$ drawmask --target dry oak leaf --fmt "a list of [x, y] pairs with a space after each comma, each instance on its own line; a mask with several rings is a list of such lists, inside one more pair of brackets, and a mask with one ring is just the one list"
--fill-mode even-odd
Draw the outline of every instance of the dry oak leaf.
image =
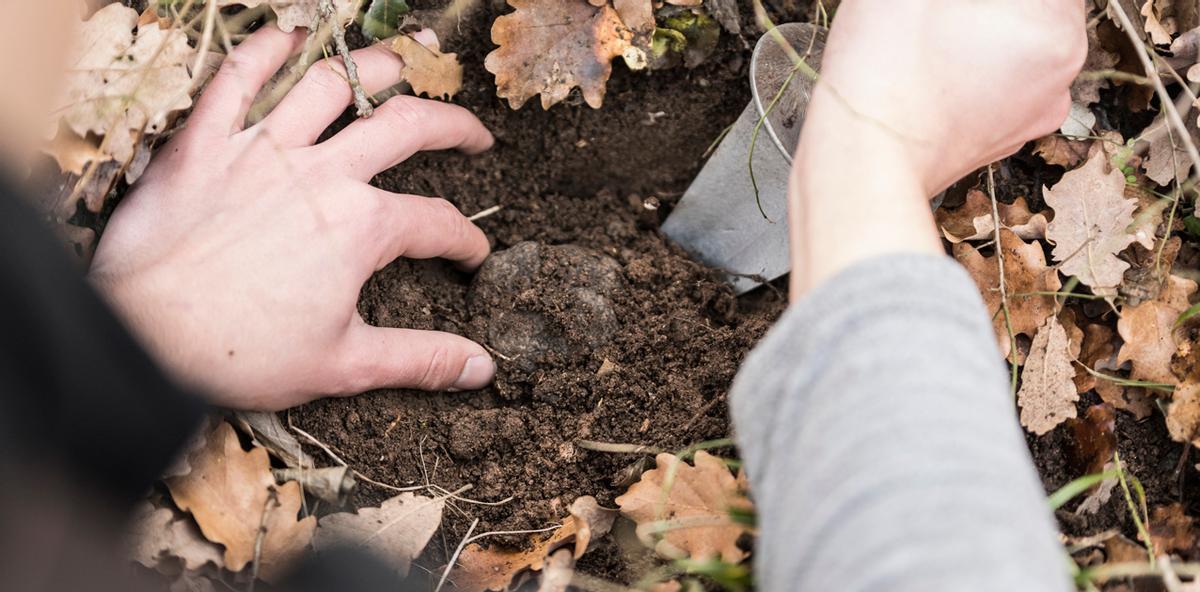
[[[65, 80], [63, 97], [55, 112], [59, 115], [61, 123], [81, 139], [90, 133], [105, 137], [99, 149], [116, 160], [126, 162], [132, 159], [138, 137], [144, 132], [151, 134], [163, 131], [169, 114], [190, 107], [192, 81], [188, 69], [195, 56], [184, 32], [178, 29], [161, 29], [158, 23], [137, 27], [139, 13], [118, 3], [106, 5], [80, 26], [78, 39]], [[62, 163], [63, 155], [53, 154]]]
[[442, 53], [437, 46], [428, 47], [410, 36], [402, 35], [394, 40], [391, 47], [393, 51], [401, 57], [405, 65], [401, 73], [402, 78], [412, 86], [414, 94], [425, 94], [427, 97], [449, 99], [461, 89], [463, 81], [463, 69], [455, 53]]
[[193, 521], [188, 516], [181, 516], [169, 508], [156, 508], [153, 504], [143, 501], [135, 507], [127, 536], [130, 544], [129, 558], [149, 568], [156, 568], [163, 560], [172, 558], [180, 560], [185, 570], [196, 570], [211, 562], [218, 567], [223, 566], [223, 554], [220, 547], [204, 538]]
[[[1147, 177], [1159, 185], [1166, 186], [1176, 180], [1186, 180], [1191, 172], [1194, 163], [1188, 154], [1185, 141], [1175, 127], [1170, 125], [1164, 113], [1156, 119], [1142, 132], [1141, 137], [1148, 142], [1147, 156], [1143, 164], [1143, 169]], [[1200, 129], [1197, 125], [1197, 119], [1189, 117], [1185, 119], [1185, 127], [1192, 142], [1200, 145]]]
[[[308, 28], [318, 21], [319, 15], [320, 0], [217, 0], [218, 6], [242, 5], [251, 8], [266, 4], [276, 13], [276, 27], [285, 32], [291, 32], [298, 28]], [[341, 23], [347, 23], [355, 18], [355, 0], [333, 0], [333, 5], [336, 10]]]
[[1022, 384], [1018, 394], [1021, 424], [1037, 435], [1044, 435], [1068, 419], [1075, 418], [1077, 414], [1075, 404], [1080, 399], [1073, 381], [1075, 372], [1071, 362], [1070, 343], [1064, 328], [1055, 316], [1050, 315], [1035, 336], [1021, 376]]
[[[980, 190], [973, 189], [968, 192], [963, 205], [953, 210], [944, 210], [939, 208], [935, 214], [939, 225], [945, 238], [953, 244], [971, 240], [989, 240], [993, 238], [995, 229], [990, 198]], [[998, 204], [997, 207], [1002, 225], [1024, 240], [1035, 240], [1044, 238], [1048, 223], [1047, 217], [1041, 213], [1034, 214], [1029, 210], [1025, 197], [1019, 197], [1011, 204]]]
[[728, 563], [740, 563], [747, 555], [736, 542], [749, 528], [731, 519], [730, 511], [750, 509], [750, 503], [740, 492], [736, 478], [719, 458], [701, 451], [696, 453], [693, 466], [666, 452], [656, 457], [656, 468], [643, 474], [641, 480], [616, 500], [622, 514], [637, 523], [637, 537], [665, 558], [689, 558], [699, 561], [719, 558]]
[[545, 566], [550, 554], [574, 540], [574, 558], [578, 559], [587, 551], [590, 541], [607, 534], [616, 518], [617, 512], [602, 508], [593, 497], [585, 496], [576, 499], [569, 508], [570, 515], [563, 521], [562, 526], [531, 545], [530, 549], [513, 551], [496, 549], [486, 549], [477, 544], [470, 544], [463, 551], [458, 560], [458, 566], [451, 578], [456, 589], [461, 592], [478, 592], [507, 589], [517, 575], [525, 570], [540, 571]]
[[1192, 0], [1145, 0], [1139, 12], [1146, 18], [1144, 29], [1150, 36], [1153, 43], [1163, 45], [1171, 44], [1173, 36], [1194, 28], [1200, 24], [1197, 4]]
[[366, 547], [389, 564], [402, 577], [407, 576], [412, 560], [422, 552], [440, 525], [445, 504], [445, 498], [431, 498], [418, 496], [407, 492], [384, 501], [379, 508], [360, 508], [357, 513], [336, 513], [325, 516], [318, 523], [313, 542], [314, 548], [318, 551], [338, 546]]
[[[1000, 232], [1000, 248], [1004, 256], [1007, 296], [1013, 334], [1033, 336], [1048, 317], [1054, 315], [1057, 307], [1053, 296], [1033, 294], [1058, 292], [1062, 286], [1058, 273], [1047, 266], [1041, 243], [1026, 243], [1011, 231], [1003, 228]], [[999, 270], [996, 255], [985, 257], [974, 247], [966, 243], [954, 244], [953, 255], [967, 270], [974, 280], [988, 309], [1002, 354], [1006, 359], [1010, 356], [1011, 342], [1002, 308], [1002, 300], [999, 290]]]
[[1130, 378], [1134, 380], [1175, 385], [1178, 381], [1171, 369], [1172, 358], [1178, 350], [1176, 321], [1180, 314], [1189, 307], [1189, 297], [1198, 290], [1196, 282], [1176, 276], [1169, 275], [1165, 286], [1157, 299], [1134, 306], [1123, 307], [1117, 327], [1119, 334], [1124, 341], [1117, 359], [1118, 364], [1132, 363]]
[[1200, 383], [1186, 382], [1175, 388], [1166, 416], [1166, 423], [1170, 436], [1176, 441], [1200, 446]]
[[1055, 211], [1054, 219], [1048, 224], [1047, 239], [1055, 245], [1052, 255], [1065, 275], [1078, 277], [1080, 282], [1092, 288], [1097, 295], [1113, 297], [1128, 265], [1116, 255], [1134, 241], [1135, 237], [1126, 230], [1132, 223], [1136, 200], [1125, 198], [1125, 176], [1118, 170], [1110, 170], [1102, 152], [1091, 157], [1083, 167], [1067, 172], [1055, 187], [1043, 189], [1045, 202]]
[[615, 9], [606, 4], [597, 7], [583, 0], [508, 0], [515, 12], [496, 18], [491, 31], [492, 42], [499, 46], [485, 58], [485, 68], [496, 76], [497, 96], [508, 99], [512, 109], [518, 109], [529, 99], [540, 94], [543, 110], [563, 100], [575, 86], [579, 86], [586, 104], [598, 109], [602, 104], [614, 57], [625, 56], [630, 63], [642, 52], [641, 61], [645, 60], [644, 53], [633, 45], [633, 32], [625, 26]]
[[1070, 169], [1075, 167], [1087, 157], [1089, 144], [1085, 141], [1075, 140], [1057, 134], [1053, 134], [1039, 139], [1034, 144], [1034, 154], [1041, 157], [1047, 164], [1059, 166]]
[[266, 449], [258, 447], [244, 452], [233, 427], [222, 421], [207, 437], [203, 448], [190, 455], [188, 462], [192, 469], [187, 475], [167, 479], [166, 484], [177, 506], [192, 514], [206, 538], [225, 547], [225, 569], [240, 571], [254, 559], [256, 542], [265, 513], [265, 533], [262, 537], [259, 573], [267, 582], [279, 576], [292, 560], [296, 559], [311, 541], [316, 523], [314, 516], [297, 520], [303, 497], [299, 484], [293, 481], [276, 487]]

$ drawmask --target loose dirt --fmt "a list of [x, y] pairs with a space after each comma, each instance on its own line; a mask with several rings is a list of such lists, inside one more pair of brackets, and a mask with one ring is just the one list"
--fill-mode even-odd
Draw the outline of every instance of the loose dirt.
[[[502, 505], [459, 504], [463, 513], [449, 512], [442, 532], [452, 548], [475, 517], [482, 519], [476, 532], [543, 528], [560, 522], [574, 497], [591, 494], [608, 507], [643, 467], [644, 456], [591, 451], [575, 444], [579, 439], [650, 446], [671, 450], [730, 435], [725, 396], [740, 362], [784, 307], [784, 297], [772, 287], [738, 300], [715, 272], [693, 261], [656, 230], [703, 162], [705, 152], [750, 100], [746, 79], [750, 42], [726, 33], [715, 56], [700, 67], [638, 74], [617, 66], [601, 111], [570, 100], [544, 113], [534, 101], [516, 113], [495, 97], [493, 78], [483, 68], [490, 24], [504, 4], [486, 4], [444, 45], [458, 52], [466, 70], [465, 88], [454, 100], [479, 115], [497, 137], [497, 147], [479, 158], [447, 153], [421, 155], [375, 179], [375, 184], [391, 191], [448, 198], [469, 215], [500, 204], [502, 211], [479, 221], [497, 253], [475, 278], [439, 261], [397, 261], [377, 274], [363, 289], [358, 308], [368, 322], [381, 326], [450, 331], [468, 336], [492, 348], [500, 369], [494, 386], [481, 392], [432, 394], [410, 391], [380, 391], [353, 398], [322, 401], [291, 411], [291, 419], [372, 479], [398, 486], [432, 483], [450, 490], [474, 486], [465, 496]], [[358, 501], [373, 504], [393, 494], [367, 485]], [[491, 538], [493, 542], [520, 545], [523, 536]], [[742, 21], [749, 31], [751, 20], [747, 9]]]

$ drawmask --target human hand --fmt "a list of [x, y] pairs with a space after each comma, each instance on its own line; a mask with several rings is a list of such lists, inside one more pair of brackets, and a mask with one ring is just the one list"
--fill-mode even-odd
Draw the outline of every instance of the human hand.
[[[268, 117], [246, 130], [242, 125], [254, 97], [303, 39], [303, 31], [287, 35], [269, 26], [247, 39], [228, 58], [195, 107], [185, 127], [160, 152], [113, 215], [98, 246], [90, 276], [161, 363], [185, 383], [208, 393], [218, 405], [275, 411], [327, 395], [349, 395], [380, 387], [469, 390], [483, 387], [494, 377], [495, 364], [481, 345], [448, 333], [369, 327], [355, 310], [361, 287], [372, 274], [398, 257], [451, 259], [465, 269], [477, 268], [490, 252], [483, 233], [446, 200], [389, 193], [366, 184], [375, 175], [420, 151], [455, 148], [471, 154], [490, 148], [494, 138], [474, 116], [458, 106], [407, 96], [395, 97], [379, 107], [371, 118], [358, 120], [328, 140], [315, 145], [319, 136], [353, 100], [339, 61], [318, 62]], [[365, 89], [373, 94], [398, 82], [403, 61], [379, 45], [353, 53]]]
[[1013, 153], [1028, 141], [1056, 130], [1065, 119], [1070, 106], [1069, 87], [1085, 59], [1087, 48], [1083, 0], [895, 0], [884, 2], [845, 0], [838, 11], [825, 50], [821, 78], [812, 99], [793, 168], [791, 194], [793, 294], [797, 296], [846, 267], [871, 256], [894, 252], [942, 253], [926, 199], [978, 168]]

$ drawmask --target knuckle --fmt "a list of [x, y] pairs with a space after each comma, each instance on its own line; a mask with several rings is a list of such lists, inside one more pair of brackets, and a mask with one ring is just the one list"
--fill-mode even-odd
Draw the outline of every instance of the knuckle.
[[400, 96], [385, 102], [382, 107], [389, 115], [404, 125], [415, 126], [427, 120], [430, 114], [430, 107], [424, 100], [406, 96]]
[[423, 390], [433, 390], [446, 387], [453, 381], [453, 366], [454, 358], [448, 349], [442, 346], [434, 347], [430, 356], [425, 362], [421, 375], [416, 382], [416, 386]]
[[346, 82], [340, 62], [324, 61], [308, 69], [304, 76], [305, 84], [315, 90], [325, 93], [347, 94], [349, 88]]

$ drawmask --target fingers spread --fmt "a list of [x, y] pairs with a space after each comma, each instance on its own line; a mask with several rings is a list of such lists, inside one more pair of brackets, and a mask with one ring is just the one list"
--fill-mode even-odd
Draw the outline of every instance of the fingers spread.
[[468, 270], [477, 268], [489, 254], [490, 246], [484, 233], [454, 206], [444, 199], [394, 194], [368, 186], [369, 198], [374, 200], [369, 222], [375, 235], [372, 244], [378, 246], [379, 254], [376, 269], [380, 269], [399, 257], [418, 259], [443, 258], [458, 262], [460, 267]]
[[232, 133], [242, 129], [244, 121], [254, 99], [267, 81], [286, 61], [305, 37], [304, 32], [299, 30], [292, 33], [284, 33], [272, 25], [257, 31], [237, 47], [224, 61], [221, 67], [197, 103], [188, 128]]
[[[346, 108], [354, 98], [341, 58], [330, 58], [314, 63], [301, 80], [262, 123], [277, 137], [291, 146], [305, 146], [313, 144], [319, 136]], [[399, 83], [403, 61], [383, 44], [351, 52], [363, 89], [369, 94], [377, 93]]]
[[345, 165], [347, 175], [365, 182], [377, 174], [402, 162], [417, 152], [428, 150], [458, 149], [469, 154], [481, 152], [491, 147], [494, 142], [493, 136], [479, 120], [467, 110], [456, 105], [409, 96], [397, 96], [382, 104], [372, 117], [358, 120], [318, 147], [324, 159]]
[[434, 391], [439, 390], [465, 391], [483, 388], [491, 382], [495, 373], [495, 364], [485, 349], [471, 340], [449, 333], [372, 327], [358, 320], [348, 334], [345, 347], [340, 357], [343, 361], [338, 371], [341, 375], [338, 383], [346, 394], [353, 394], [379, 388], [409, 388]]

